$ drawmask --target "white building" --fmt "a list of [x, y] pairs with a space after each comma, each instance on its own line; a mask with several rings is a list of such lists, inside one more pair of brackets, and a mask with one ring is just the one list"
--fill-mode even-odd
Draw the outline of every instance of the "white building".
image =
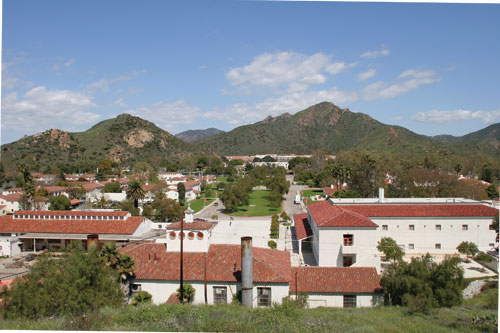
[[325, 201], [307, 205], [308, 213], [294, 216], [296, 235], [299, 250], [309, 243], [318, 265], [339, 267], [374, 266], [379, 272], [380, 262], [379, 254], [376, 246], [382, 237], [391, 237], [410, 255], [419, 255], [427, 253], [434, 255], [457, 254], [456, 247], [463, 241], [474, 242], [481, 251], [487, 251], [498, 245], [495, 241], [496, 233], [492, 225], [494, 216], [498, 214], [498, 210], [478, 202], [456, 200], [448, 202], [441, 200], [415, 203], [404, 199], [399, 203], [370, 199], [342, 199], [344, 204], [338, 204], [339, 199]]
[[183, 176], [181, 173], [177, 172], [159, 172], [158, 174], [158, 178], [161, 180], [167, 181], [173, 178], [183, 178]]

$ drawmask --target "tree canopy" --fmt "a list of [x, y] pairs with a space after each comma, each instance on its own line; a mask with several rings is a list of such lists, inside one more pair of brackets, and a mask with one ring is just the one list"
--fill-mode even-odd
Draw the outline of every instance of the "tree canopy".
[[95, 248], [90, 249], [88, 253], [78, 248], [79, 242], [75, 242], [60, 258], [54, 258], [48, 253], [38, 257], [36, 262], [29, 274], [21, 278], [17, 278], [12, 284], [10, 289], [2, 294], [2, 302], [4, 306], [4, 317], [39, 318], [57, 315], [81, 315], [89, 311], [93, 311], [105, 306], [114, 306], [122, 303], [123, 295], [112, 269], [103, 265]]
[[397, 244], [395, 240], [389, 237], [384, 237], [378, 242], [377, 249], [381, 252], [383, 252], [386, 259], [394, 261], [401, 261], [405, 253], [404, 252]]
[[70, 201], [66, 196], [61, 194], [62, 195], [52, 196], [50, 197], [49, 202], [50, 203], [49, 210], [70, 210], [71, 205]]

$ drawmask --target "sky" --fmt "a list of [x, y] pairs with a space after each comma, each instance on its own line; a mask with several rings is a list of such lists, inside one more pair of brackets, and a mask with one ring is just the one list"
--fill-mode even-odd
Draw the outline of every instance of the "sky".
[[200, 1], [54, 0], [3, 0], [1, 132], [2, 144], [53, 128], [69, 131], [84, 131], [98, 122], [126, 113], [141, 117], [174, 134], [190, 129], [218, 128], [225, 131], [287, 112], [293, 114], [319, 102], [328, 101], [355, 112], [362, 112], [384, 123], [402, 126], [423, 135], [449, 134], [461, 136], [500, 121], [500, 4], [373, 3], [204, 0]]

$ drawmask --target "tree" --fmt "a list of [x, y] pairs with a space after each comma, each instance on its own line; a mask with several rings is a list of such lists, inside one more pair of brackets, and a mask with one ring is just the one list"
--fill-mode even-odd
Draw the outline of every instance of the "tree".
[[488, 196], [489, 199], [494, 199], [499, 197], [498, 184], [491, 184], [486, 188], [486, 192]]
[[70, 210], [71, 205], [70, 201], [66, 196], [61, 194], [62, 195], [52, 196], [50, 197], [49, 202], [50, 203], [49, 210]]
[[181, 302], [190, 302], [193, 300], [196, 291], [191, 284], [183, 284], [183, 298], [181, 301], [181, 291], [179, 287], [177, 290], [177, 296]]
[[455, 165], [454, 170], [456, 171], [457, 175], [458, 176], [463, 167], [461, 167], [463, 166], [459, 163]]
[[183, 206], [185, 203], [185, 194], [186, 192], [184, 183], [178, 183], [177, 186], [177, 188], [179, 196], [179, 204]]
[[104, 192], [107, 193], [120, 193], [122, 192], [120, 184], [116, 182], [108, 182], [110, 183], [106, 183], [104, 187]]
[[139, 216], [139, 209], [136, 207], [135, 206], [134, 201], [130, 200], [123, 200], [125, 201], [121, 201], [119, 205], [121, 210], [130, 212], [132, 216]]
[[178, 221], [182, 218], [184, 210], [177, 201], [166, 198], [153, 201], [151, 206], [153, 209], [154, 219], [157, 221]]
[[152, 302], [152, 295], [146, 291], [142, 291], [141, 289], [135, 296], [132, 303], [135, 307], [136, 306], [144, 304], [148, 304]]
[[271, 240], [269, 240], [268, 243], [268, 247], [272, 249], [276, 249], [277, 247], [277, 243], [275, 241]]
[[22, 176], [22, 184], [23, 192], [22, 201], [24, 210], [31, 209], [36, 190], [34, 182], [29, 168], [26, 164], [22, 163], [18, 165], [18, 170]]
[[396, 261], [401, 261], [405, 253], [404, 252], [397, 244], [395, 240], [389, 237], [383, 237], [378, 243], [377, 248], [380, 252], [384, 253], [385, 258], [389, 260]]
[[476, 244], [472, 242], [464, 241], [462, 241], [457, 247], [458, 252], [462, 254], [465, 254], [467, 259], [467, 262], [469, 262], [469, 256], [473, 256], [479, 251]]
[[117, 282], [125, 282], [130, 278], [134, 276], [134, 261], [130, 256], [120, 253], [117, 248], [113, 243], [106, 243], [101, 250], [99, 254], [99, 257], [102, 263], [106, 266], [112, 268], [116, 275]]
[[455, 256], [446, 256], [442, 262], [437, 264], [433, 261], [431, 256], [428, 254], [419, 258], [413, 258], [409, 264], [402, 260], [391, 263], [385, 270], [381, 279], [381, 284], [384, 290], [384, 299], [386, 304], [389, 304], [389, 298], [393, 305], [406, 305], [410, 313], [417, 312], [426, 312], [433, 307], [440, 307], [444, 306], [449, 307], [461, 304], [462, 299], [463, 270], [460, 266], [460, 259]]
[[111, 174], [112, 172], [112, 162], [110, 159], [106, 158], [103, 158], [98, 166], [99, 171], [102, 171], [103, 174]]
[[81, 250], [81, 242], [74, 242], [60, 258], [54, 258], [48, 253], [38, 257], [29, 274], [17, 279], [11, 284], [11, 288], [2, 294], [4, 310], [4, 317], [37, 318], [48, 317], [56, 315], [81, 315], [90, 311], [95, 311], [104, 306], [116, 306], [122, 303], [123, 294], [115, 278], [112, 269], [102, 264], [95, 248], [91, 248], [88, 253]]
[[279, 237], [279, 220], [278, 215], [274, 214], [272, 217], [271, 221], [270, 232], [270, 237], [276, 239]]
[[84, 196], [85, 196], [86, 191], [84, 190], [82, 185], [78, 184], [71, 184], [70, 187], [69, 191], [69, 195], [71, 199], [78, 199]]
[[496, 214], [492, 222], [492, 226], [495, 231], [496, 231], [496, 241], [498, 244], [499, 240], [499, 216], [500, 215]]
[[128, 188], [126, 192], [127, 199], [131, 199], [134, 203], [134, 207], [137, 208], [139, 207], [139, 200], [143, 200], [145, 196], [145, 192], [140, 182], [135, 180], [132, 181], [128, 183]]
[[2, 187], [6, 179], [4, 167], [2, 163], [0, 163], [0, 187]]
[[474, 260], [478, 262], [482, 265], [482, 269], [483, 273], [485, 271], [484, 264], [487, 263], [492, 262], [494, 259], [489, 255], [481, 251], [475, 256]]

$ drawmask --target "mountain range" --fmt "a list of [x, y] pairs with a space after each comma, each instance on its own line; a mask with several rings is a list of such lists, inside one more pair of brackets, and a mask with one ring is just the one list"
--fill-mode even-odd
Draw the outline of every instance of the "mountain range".
[[189, 130], [176, 134], [175, 137], [187, 142], [191, 142], [197, 140], [213, 136], [222, 133], [224, 133], [224, 131], [214, 128], [203, 129], [195, 130]]
[[403, 127], [384, 124], [365, 114], [352, 112], [346, 108], [342, 109], [329, 102], [323, 102], [310, 107], [293, 115], [286, 113], [276, 117], [269, 117], [257, 123], [238, 127], [228, 132], [213, 129], [183, 132], [175, 136], [146, 120], [126, 114], [100, 122], [85, 132], [70, 132], [54, 129], [30, 136], [26, 136], [17, 141], [1, 146], [2, 162], [6, 170], [14, 170], [16, 163], [23, 161], [40, 171], [56, 166], [74, 164], [97, 163], [105, 157], [126, 166], [139, 161], [146, 161], [157, 167], [163, 161], [204, 154], [233, 155], [247, 155], [273, 153], [282, 154], [309, 154], [319, 148], [333, 155], [341, 151], [349, 151], [363, 149], [380, 152], [409, 153], [419, 154], [434, 153], [466, 155], [476, 152], [482, 153], [498, 159], [500, 143], [500, 123], [493, 124], [479, 131], [459, 137], [444, 135], [431, 137], [417, 134]]

